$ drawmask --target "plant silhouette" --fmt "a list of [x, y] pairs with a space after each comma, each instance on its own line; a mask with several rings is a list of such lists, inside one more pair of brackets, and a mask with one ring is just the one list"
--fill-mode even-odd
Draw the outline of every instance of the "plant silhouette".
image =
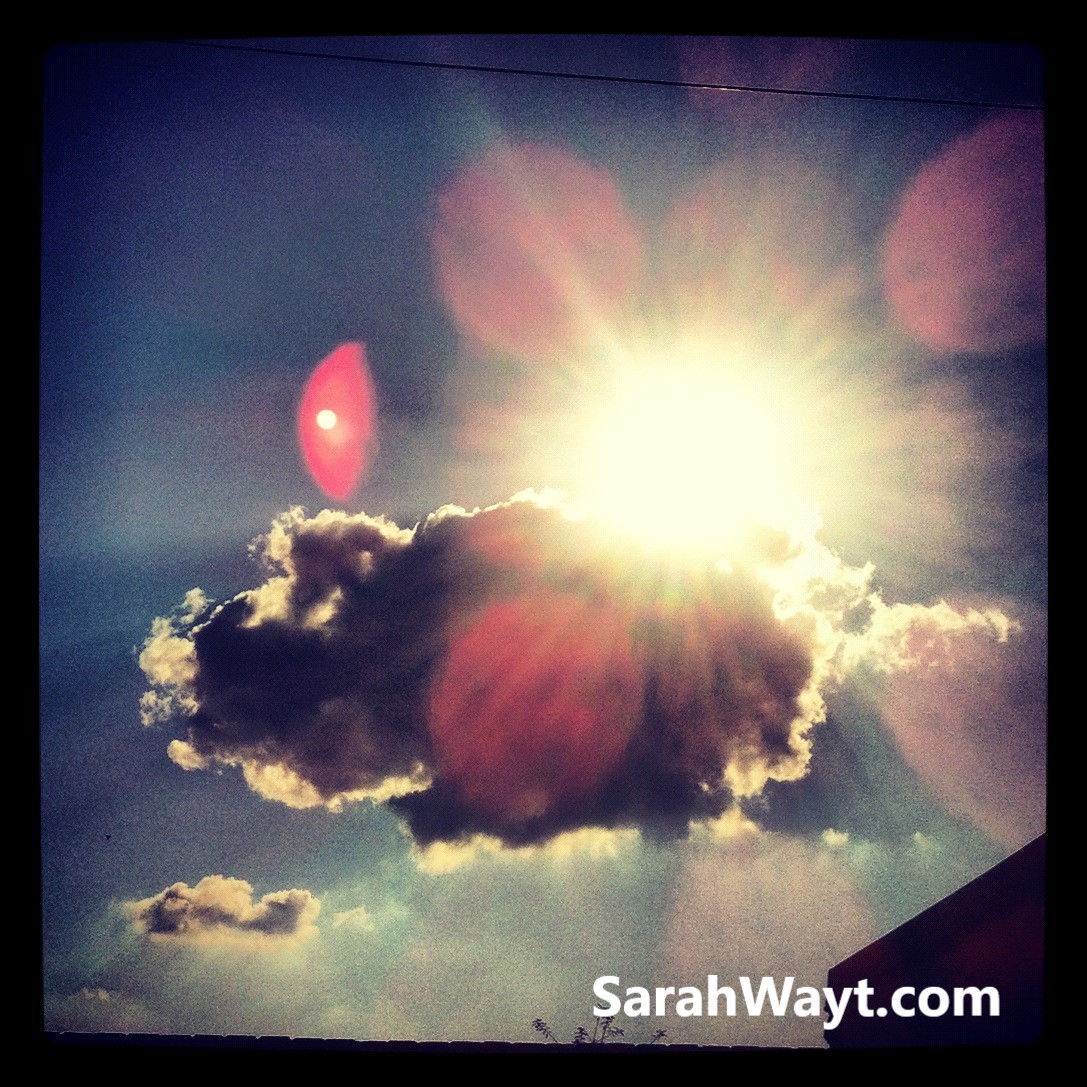
[[[591, 1035], [585, 1026], [578, 1026], [570, 1043], [576, 1045], [595, 1045], [604, 1044], [611, 1040], [616, 1040], [625, 1036], [625, 1029], [613, 1026], [614, 1016], [600, 1016], [595, 1018], [594, 1027]], [[550, 1027], [541, 1017], [532, 1021], [533, 1029], [544, 1036], [547, 1041], [562, 1044]], [[648, 1045], [667, 1040], [667, 1030], [659, 1029], [653, 1033]]]

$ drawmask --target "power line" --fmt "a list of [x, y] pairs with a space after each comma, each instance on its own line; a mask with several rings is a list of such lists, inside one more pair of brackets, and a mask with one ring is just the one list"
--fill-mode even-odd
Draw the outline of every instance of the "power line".
[[172, 44], [223, 50], [395, 66], [557, 79], [654, 86], [712, 91], [913, 104], [992, 108], [1032, 111], [1043, 111], [1045, 106], [1033, 104], [947, 99], [730, 85], [673, 80], [543, 70], [366, 56], [186, 40], [174, 40]]

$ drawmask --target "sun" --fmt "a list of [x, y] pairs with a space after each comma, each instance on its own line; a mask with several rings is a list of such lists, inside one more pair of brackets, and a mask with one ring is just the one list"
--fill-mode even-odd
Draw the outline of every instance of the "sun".
[[622, 390], [600, 421], [595, 450], [590, 451], [591, 509], [614, 525], [649, 542], [664, 545], [706, 545], [726, 550], [750, 524], [792, 525], [811, 514], [796, 492], [802, 439], [799, 415], [755, 390], [718, 373], [642, 373]]

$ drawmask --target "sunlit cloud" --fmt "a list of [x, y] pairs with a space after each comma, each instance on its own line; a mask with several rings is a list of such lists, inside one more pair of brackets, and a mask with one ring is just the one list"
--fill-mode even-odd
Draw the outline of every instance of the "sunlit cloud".
[[509, 846], [496, 837], [479, 834], [457, 842], [434, 841], [425, 846], [413, 845], [412, 857], [419, 870], [431, 875], [443, 875], [484, 859], [494, 859], [504, 862], [533, 862], [543, 860], [559, 862], [586, 857], [596, 861], [615, 858], [635, 847], [642, 837], [635, 828], [612, 829], [586, 827], [562, 833], [541, 844]]
[[187, 726], [187, 737], [170, 741], [168, 756], [186, 771], [234, 765], [258, 794], [292, 807], [337, 809], [350, 802], [385, 803], [403, 820], [430, 870], [448, 870], [497, 843], [504, 847], [540, 846], [573, 832], [636, 829], [653, 836], [686, 837], [692, 824], [716, 825], [740, 798], [758, 796], [768, 781], [789, 782], [805, 777], [825, 712], [825, 692], [862, 666], [875, 673], [919, 667], [966, 635], [1002, 644], [1015, 627], [999, 608], [885, 603], [872, 582], [874, 567], [851, 568], [815, 537], [813, 525], [751, 525], [724, 558], [662, 552], [564, 504], [557, 496], [524, 494], [480, 511], [446, 506], [410, 531], [363, 514], [288, 512], [258, 545], [269, 580], [204, 613], [203, 621], [157, 621], [143, 655], [153, 695]]
[[332, 925], [337, 928], [346, 928], [352, 930], [364, 932], [373, 932], [377, 926], [373, 917], [365, 907], [361, 905], [350, 909], [337, 912], [332, 917]]
[[138, 660], [140, 667], [156, 689], [145, 692], [141, 698], [140, 710], [141, 722], [147, 727], [180, 713], [193, 713], [198, 706], [189, 694], [182, 693], [189, 689], [195, 679], [196, 664], [191, 641], [177, 636], [178, 631], [191, 627], [199, 614], [206, 609], [209, 603], [200, 589], [192, 589], [186, 596], [183, 603], [173, 616], [156, 618], [152, 626], [152, 632], [144, 644]]
[[252, 886], [243, 880], [211, 874], [200, 880], [194, 888], [181, 881], [149, 898], [123, 904], [135, 930], [154, 941], [203, 946], [233, 946], [246, 949], [267, 950], [309, 938], [316, 934], [315, 920], [320, 910], [320, 902], [307, 890], [295, 889], [269, 893], [254, 903]]

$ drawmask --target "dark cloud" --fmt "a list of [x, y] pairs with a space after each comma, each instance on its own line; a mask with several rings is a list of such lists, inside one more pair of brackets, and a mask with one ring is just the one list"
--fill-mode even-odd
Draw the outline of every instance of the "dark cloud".
[[[848, 569], [818, 542], [760, 529], [731, 561], [667, 557], [541, 496], [526, 495], [472, 514], [447, 506], [410, 532], [361, 513], [283, 514], [260, 544], [269, 577], [261, 586], [196, 617], [203, 597], [190, 593], [187, 616], [157, 621], [140, 661], [156, 689], [145, 700], [145, 719], [188, 713], [188, 738], [170, 744], [170, 757], [184, 769], [240, 765], [251, 788], [294, 807], [337, 807], [350, 800], [388, 801], [421, 846], [485, 835], [512, 846], [539, 843], [577, 829], [636, 827], [656, 837], [685, 836], [691, 821], [719, 817], [736, 797], [756, 795], [769, 780], [790, 781], [805, 775], [810, 755], [809, 729], [825, 715], [821, 688], [834, 674], [833, 662], [870, 660], [887, 669], [908, 660], [915, 630], [1008, 632], [982, 613], [883, 604], [867, 589], [871, 570]], [[870, 618], [868, 631], [846, 633], [845, 614], [862, 607]]]
[[685, 833], [689, 819], [720, 815], [736, 788], [757, 789], [769, 777], [796, 777], [808, 756], [802, 736], [814, 717], [801, 698], [812, 676], [813, 649], [801, 632], [774, 616], [772, 589], [745, 570], [724, 571], [707, 562], [679, 571], [540, 498], [525, 498], [471, 514], [444, 508], [411, 533], [364, 515], [287, 513], [262, 543], [269, 580], [197, 619], [157, 625], [141, 660], [167, 707], [189, 706], [188, 739], [171, 744], [171, 758], [189, 770], [217, 762], [242, 766], [252, 788], [296, 806], [337, 805], [348, 799], [388, 799], [422, 844], [481, 832], [521, 845], [584, 826], [639, 826], [671, 835]]
[[204, 878], [193, 888], [180, 881], [151, 898], [124, 904], [135, 927], [152, 938], [199, 944], [242, 943], [266, 946], [269, 939], [277, 943], [311, 936], [315, 930], [313, 923], [321, 904], [308, 890], [292, 889], [268, 894], [254, 904], [252, 886], [244, 880], [212, 875]]

